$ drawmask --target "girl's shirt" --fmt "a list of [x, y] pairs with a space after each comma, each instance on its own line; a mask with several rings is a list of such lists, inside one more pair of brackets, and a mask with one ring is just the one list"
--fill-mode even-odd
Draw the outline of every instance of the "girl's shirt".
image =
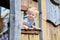
[[29, 17], [25, 18], [26, 23], [26, 27], [27, 25], [30, 29], [34, 23], [35, 23], [33, 18], [32, 22], [29, 22], [31, 21], [27, 18]]

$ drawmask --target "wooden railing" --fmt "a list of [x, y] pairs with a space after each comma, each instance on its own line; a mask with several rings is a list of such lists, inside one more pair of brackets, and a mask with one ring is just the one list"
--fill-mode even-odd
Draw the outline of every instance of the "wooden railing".
[[28, 28], [30, 29], [25, 30], [27, 29], [22, 29], [21, 32], [23, 34], [40, 34], [38, 33], [42, 30], [39, 28], [34, 29], [32, 28]]

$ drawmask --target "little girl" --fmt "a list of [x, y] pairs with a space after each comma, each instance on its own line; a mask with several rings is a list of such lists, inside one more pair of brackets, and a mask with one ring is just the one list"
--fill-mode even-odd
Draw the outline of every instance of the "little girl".
[[27, 19], [26, 17], [23, 23], [23, 27], [26, 29], [33, 28], [35, 28], [35, 23], [34, 19], [36, 16], [37, 11], [38, 13], [37, 8], [31, 7], [33, 8], [29, 8], [27, 12]]

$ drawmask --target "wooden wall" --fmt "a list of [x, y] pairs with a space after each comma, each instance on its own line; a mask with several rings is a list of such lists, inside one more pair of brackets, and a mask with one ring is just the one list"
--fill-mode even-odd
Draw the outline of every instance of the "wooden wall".
[[21, 36], [21, 40], [40, 40], [40, 39], [39, 35], [32, 34], [34, 35], [28, 34], [22, 34]]
[[[46, 0], [41, 0], [41, 4], [42, 8], [41, 7], [42, 11], [42, 28], [43, 36], [43, 40], [60, 40], [60, 25], [56, 27], [53, 26], [52, 23], [46, 21], [47, 19], [47, 18], [46, 5]], [[40, 34], [38, 32], [38, 35], [34, 34], [21, 34], [21, 40], [40, 40], [40, 35], [39, 37]], [[37, 14], [36, 20], [38, 21], [35, 21], [37, 25], [35, 26], [39, 27], [39, 22], [38, 24], [39, 20], [39, 14]], [[0, 24], [0, 28], [1, 30], [1, 26]], [[1, 21], [0, 23], [1, 25]], [[22, 14], [21, 15], [22, 17]], [[22, 20], [22, 19], [21, 18], [21, 20]], [[21, 23], [21, 25], [22, 25], [22, 24]]]
[[54, 25], [48, 22], [47, 23], [47, 24], [49, 35], [50, 40], [60, 40], [60, 25], [55, 27]]
[[[54, 5], [49, 1], [51, 0], [46, 0], [46, 4], [47, 8], [46, 7], [47, 13], [46, 11], [47, 17], [48, 20], [52, 21], [50, 22], [45, 23], [48, 24], [45, 26], [49, 29], [46, 29], [49, 31], [47, 31], [49, 39], [50, 40], [60, 40], [60, 35], [59, 37], [60, 33], [60, 25], [58, 25], [60, 23], [60, 22], [59, 18], [60, 19], [59, 15], [60, 15], [58, 6]], [[53, 22], [54, 24], [54, 25], [52, 23], [50, 23]], [[55, 25], [57, 25], [59, 26], [54, 26]]]
[[47, 17], [46, 12], [46, 0], [41, 0], [42, 12], [42, 28], [43, 36], [43, 40], [50, 40], [49, 37], [47, 30], [48, 32], [47, 28], [48, 29], [46, 25], [47, 25], [46, 22], [46, 15]]
[[[46, 0], [42, 0], [42, 26], [43, 36], [43, 40], [60, 40], [60, 25], [59, 25], [55, 27], [51, 22], [47, 22], [46, 19], [47, 21], [47, 12], [46, 5]], [[59, 10], [54, 9], [56, 10], [54, 11], [54, 10], [51, 9], [51, 11], [49, 8], [53, 6], [51, 6], [48, 8], [49, 10], [48, 15], [49, 13], [53, 14], [53, 16], [55, 12], [58, 13], [57, 14], [60, 12], [57, 12], [56, 11], [58, 11]], [[56, 18], [54, 19], [53, 20], [52, 16], [50, 16], [52, 19], [52, 21], [56, 20]], [[49, 2], [48, 1], [47, 5], [49, 3]], [[57, 7], [52, 7], [55, 8]], [[56, 15], [55, 17], [57, 17]], [[50, 5], [51, 4], [49, 4], [49, 5]], [[51, 12], [52, 12], [53, 13], [51, 13]]]

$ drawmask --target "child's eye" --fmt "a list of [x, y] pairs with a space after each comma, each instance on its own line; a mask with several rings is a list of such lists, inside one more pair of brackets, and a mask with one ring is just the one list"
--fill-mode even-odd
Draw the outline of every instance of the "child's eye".
[[31, 13], [28, 14], [31, 15]]
[[34, 14], [31, 15], [34, 16]]

